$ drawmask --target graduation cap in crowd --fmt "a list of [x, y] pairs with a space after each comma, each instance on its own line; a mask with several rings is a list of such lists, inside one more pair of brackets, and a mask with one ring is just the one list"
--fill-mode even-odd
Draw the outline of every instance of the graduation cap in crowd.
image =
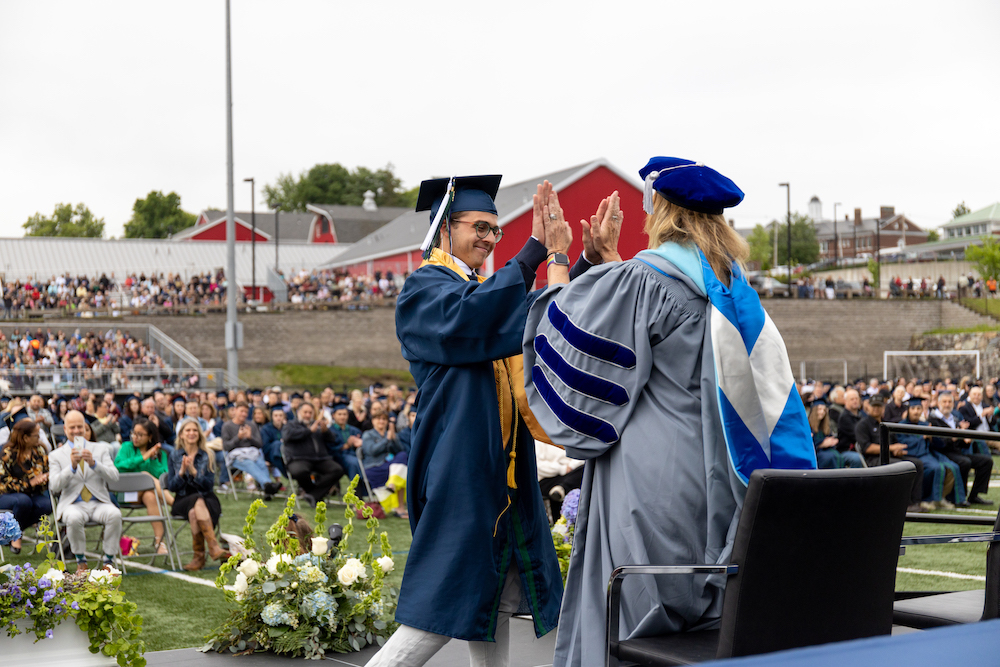
[[921, 409], [923, 405], [922, 403], [922, 399], [918, 397], [911, 397], [907, 402], [907, 408], [914, 407], [921, 407]]
[[423, 252], [423, 258], [427, 259], [439, 240], [442, 226], [450, 220], [450, 214], [467, 211], [477, 211], [498, 214], [494, 201], [502, 178], [502, 175], [478, 175], [425, 180], [421, 183], [415, 210], [418, 212], [430, 210], [431, 225], [420, 247]]
[[12, 412], [4, 414], [2, 422], [3, 426], [9, 429], [13, 427], [17, 422], [23, 419], [31, 419], [27, 413], [27, 406], [20, 406]]
[[704, 164], [680, 158], [660, 156], [651, 158], [645, 167], [638, 172], [644, 181], [644, 194], [643, 207], [646, 213], [653, 214], [653, 190], [669, 202], [687, 209], [706, 214], [722, 214], [724, 209], [738, 205], [744, 199], [744, 194], [732, 180]]
[[303, 397], [301, 393], [295, 392], [290, 395], [290, 400], [297, 399], [302, 399]]
[[349, 408], [347, 404], [340, 403], [335, 405], [334, 405], [331, 412], [335, 413], [342, 410], [348, 410]]
[[881, 394], [876, 394], [869, 399], [869, 405], [873, 407], [880, 407], [884, 406], [885, 402], [885, 397]]

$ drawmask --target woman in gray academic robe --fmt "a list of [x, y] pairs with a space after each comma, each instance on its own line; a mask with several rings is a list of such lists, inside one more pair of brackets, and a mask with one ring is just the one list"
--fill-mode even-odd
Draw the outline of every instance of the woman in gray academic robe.
[[[727, 562], [744, 487], [728, 464], [726, 444], [718, 420], [714, 368], [706, 341], [709, 301], [691, 280], [664, 258], [644, 252], [632, 260], [595, 267], [569, 284], [552, 286], [539, 297], [529, 311], [524, 347], [527, 393], [532, 411], [553, 442], [564, 447], [569, 457], [587, 460], [572, 555], [558, 629], [555, 665], [603, 664], [605, 652], [604, 626], [607, 583], [615, 566], [626, 564], [693, 564]], [[670, 575], [627, 577], [623, 586], [620, 634], [622, 638], [696, 629], [712, 624], [720, 617], [724, 580], [717, 577]]]

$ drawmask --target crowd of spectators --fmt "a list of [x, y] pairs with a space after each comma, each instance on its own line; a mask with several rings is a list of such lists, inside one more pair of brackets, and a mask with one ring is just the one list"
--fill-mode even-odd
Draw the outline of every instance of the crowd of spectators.
[[161, 357], [149, 348], [145, 341], [136, 338], [127, 331], [107, 329], [103, 334], [77, 329], [71, 333], [59, 330], [26, 327], [23, 331], [17, 327], [8, 335], [0, 329], [0, 369], [9, 368], [23, 370], [29, 367], [52, 367], [66, 369], [104, 369], [125, 368], [138, 365], [163, 367], [164, 363]]
[[[225, 305], [227, 283], [222, 269], [212, 272], [203, 272], [185, 278], [179, 273], [131, 273], [123, 279], [103, 273], [98, 277], [61, 275], [43, 279], [16, 280], [0, 285], [0, 319], [22, 319], [30, 314], [57, 311], [79, 312], [113, 308], [151, 310]], [[290, 303], [327, 303], [369, 301], [395, 296], [401, 287], [404, 276], [378, 271], [371, 275], [352, 276], [341, 270], [294, 271], [285, 278]]]
[[[966, 376], [955, 382], [950, 378], [930, 381], [916, 378], [899, 378], [894, 381], [860, 380], [851, 385], [832, 385], [817, 381], [799, 385], [800, 393], [807, 409], [819, 466], [823, 468], [857, 467], [878, 465], [880, 453], [879, 426], [882, 421], [987, 432], [1000, 430], [1000, 379], [994, 377], [985, 382]], [[918, 473], [908, 511], [919, 512], [973, 505], [993, 505], [986, 497], [993, 463], [992, 454], [1000, 452], [997, 442], [980, 439], [919, 436], [893, 433], [890, 440], [890, 461], [907, 460], [915, 464]], [[970, 473], [975, 473], [969, 488]]]

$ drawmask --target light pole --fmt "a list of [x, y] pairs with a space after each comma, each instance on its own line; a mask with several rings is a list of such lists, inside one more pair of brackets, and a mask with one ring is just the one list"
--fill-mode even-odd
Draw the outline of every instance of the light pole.
[[881, 276], [881, 256], [880, 249], [881, 251], [880, 236], [880, 223], [881, 221], [878, 217], [875, 221], [876, 233], [876, 248], [877, 270], [876, 290], [875, 294], [877, 299], [880, 298]]
[[790, 183], [779, 183], [779, 187], [786, 187], [787, 219], [787, 252], [788, 274], [788, 282], [789, 296], [791, 296], [792, 282], [791, 276], [792, 272], [791, 265], [791, 227], [790, 204]]
[[255, 182], [253, 177], [243, 179], [251, 184], [251, 236], [252, 258], [252, 284], [251, 299], [257, 301], [255, 263], [255, 238], [256, 234], [255, 217]]
[[842, 204], [838, 202], [833, 204], [833, 214], [835, 250], [835, 266], [839, 268], [840, 251], [839, 248], [839, 240], [837, 230], [837, 207]]
[[279, 259], [278, 255], [279, 247], [279, 240], [280, 236], [279, 231], [279, 212], [281, 207], [280, 204], [276, 204], [274, 208], [275, 222], [275, 273], [280, 275], [279, 266]]
[[241, 344], [240, 326], [237, 321], [235, 241], [233, 156], [231, 55], [230, 20], [230, 1], [226, 0], [226, 80], [227, 162], [227, 214], [226, 223], [227, 257], [226, 277], [227, 289], [227, 309], [226, 332], [227, 366], [230, 382], [236, 382], [238, 378], [238, 350]]

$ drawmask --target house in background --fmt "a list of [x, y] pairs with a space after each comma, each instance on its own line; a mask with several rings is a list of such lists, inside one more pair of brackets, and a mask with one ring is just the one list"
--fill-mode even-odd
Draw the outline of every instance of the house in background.
[[[815, 223], [816, 239], [819, 244], [819, 260], [849, 259], [874, 256], [877, 246], [883, 250], [896, 247], [906, 247], [926, 243], [928, 232], [902, 214], [896, 214], [893, 206], [881, 206], [879, 218], [863, 218], [861, 208], [855, 208], [853, 221], [846, 214], [842, 221], [823, 220]], [[810, 202], [810, 212], [814, 207], [814, 202]]]

